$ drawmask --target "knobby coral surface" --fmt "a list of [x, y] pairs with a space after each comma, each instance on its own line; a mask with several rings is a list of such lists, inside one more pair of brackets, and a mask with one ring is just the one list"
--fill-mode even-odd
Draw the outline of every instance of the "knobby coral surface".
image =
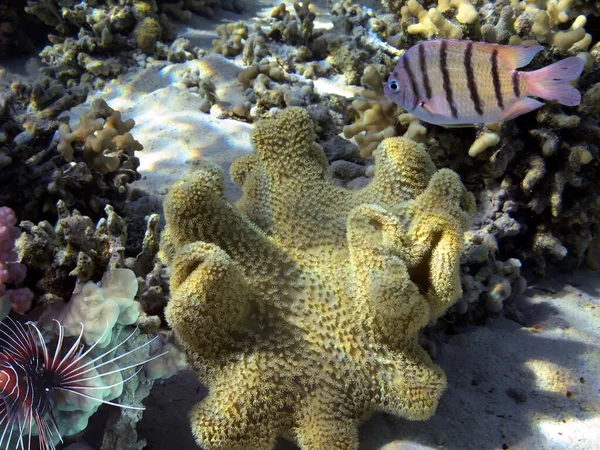
[[452, 170], [437, 170], [421, 145], [403, 138], [386, 139], [375, 153], [376, 172], [369, 186], [355, 192], [335, 185], [327, 174], [327, 160], [320, 146], [314, 143], [314, 128], [306, 110], [290, 107], [275, 119], [259, 122], [252, 135], [255, 152], [240, 159], [231, 167], [232, 178], [243, 187], [243, 196], [234, 207], [225, 197], [222, 170], [204, 162], [197, 173], [173, 186], [165, 204], [166, 228], [163, 235], [161, 257], [172, 264], [171, 286], [172, 297], [165, 313], [198, 376], [209, 387], [209, 395], [191, 411], [192, 430], [199, 445], [207, 449], [271, 449], [279, 435], [292, 439], [304, 450], [358, 449], [358, 424], [376, 410], [416, 420], [430, 418], [446, 385], [446, 377], [417, 342], [418, 330], [444, 312], [460, 296], [459, 259], [464, 233], [474, 208], [474, 200]]

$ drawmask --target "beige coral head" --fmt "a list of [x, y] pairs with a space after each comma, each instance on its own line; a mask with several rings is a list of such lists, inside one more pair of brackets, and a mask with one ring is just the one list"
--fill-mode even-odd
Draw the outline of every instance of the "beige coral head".
[[208, 450], [272, 449], [279, 435], [292, 439], [304, 450], [354, 450], [358, 448], [358, 424], [376, 410], [415, 420], [431, 418], [447, 382], [443, 373], [418, 344], [418, 330], [449, 307], [460, 295], [458, 263], [464, 233], [474, 202], [454, 172], [436, 170], [424, 146], [403, 137], [384, 140], [375, 153], [377, 169], [369, 186], [355, 191], [338, 187], [328, 175], [326, 158], [322, 148], [314, 142], [315, 132], [309, 114], [301, 108], [289, 108], [273, 119], [257, 123], [252, 136], [255, 153], [245, 156], [232, 165], [232, 178], [241, 185], [244, 194], [234, 207], [225, 197], [221, 169], [207, 162], [199, 162], [197, 173], [173, 186], [164, 204], [167, 225], [162, 240], [161, 258], [171, 264], [171, 298], [165, 314], [198, 377], [208, 386], [209, 394], [191, 412], [192, 430], [198, 444]]

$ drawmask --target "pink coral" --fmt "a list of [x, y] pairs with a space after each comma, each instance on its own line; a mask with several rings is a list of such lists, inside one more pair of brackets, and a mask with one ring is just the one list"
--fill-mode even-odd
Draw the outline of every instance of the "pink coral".
[[31, 306], [31, 302], [33, 298], [33, 294], [28, 288], [14, 289], [7, 289], [6, 284], [10, 283], [15, 284], [19, 284], [23, 282], [26, 273], [26, 269], [24, 265], [16, 262], [17, 258], [17, 254], [14, 250], [15, 240], [19, 237], [21, 233], [20, 229], [16, 226], [17, 220], [13, 210], [7, 207], [0, 207], [0, 297], [7, 295], [11, 302], [12, 308], [19, 313], [25, 313]]

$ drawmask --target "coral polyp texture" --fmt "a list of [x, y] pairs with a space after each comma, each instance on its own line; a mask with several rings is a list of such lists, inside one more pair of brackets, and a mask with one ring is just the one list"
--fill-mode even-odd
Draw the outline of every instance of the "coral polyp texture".
[[475, 207], [474, 197], [466, 190], [455, 173], [445, 168], [437, 171], [422, 145], [401, 137], [385, 139], [375, 152], [376, 172], [367, 187], [352, 191], [335, 185], [328, 174], [327, 161], [322, 148], [314, 142], [314, 127], [306, 110], [291, 107], [272, 119], [259, 122], [251, 135], [255, 152], [239, 159], [231, 167], [232, 178], [243, 188], [243, 196], [234, 206], [225, 198], [223, 171], [207, 162], [200, 162], [198, 173], [173, 185], [165, 203], [166, 226], [162, 239], [161, 259], [171, 265], [171, 298], [165, 313], [200, 380], [210, 388], [207, 397], [193, 408], [190, 419], [197, 443], [206, 449], [272, 449], [278, 435], [294, 441], [304, 450], [358, 449], [358, 425], [376, 410], [415, 420], [431, 417], [447, 384], [444, 373], [418, 344], [418, 330], [441, 315], [460, 297], [459, 258], [465, 232]]

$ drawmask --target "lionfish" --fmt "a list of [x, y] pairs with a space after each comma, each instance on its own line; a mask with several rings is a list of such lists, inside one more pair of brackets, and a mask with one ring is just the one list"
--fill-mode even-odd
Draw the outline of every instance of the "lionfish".
[[[139, 350], [153, 341], [156, 337], [137, 347], [118, 356], [103, 360], [135, 335], [136, 329], [124, 340], [99, 356], [93, 357], [89, 355], [109, 330], [108, 327], [99, 339], [86, 350], [81, 342], [83, 334], [83, 324], [79, 336], [70, 347], [63, 351], [64, 337], [64, 329], [58, 320], [58, 339], [54, 352], [49, 351], [39, 328], [33, 322], [21, 323], [8, 318], [5, 322], [0, 322], [0, 449], [6, 449], [16, 439], [16, 449], [31, 449], [33, 432], [37, 430], [40, 450], [55, 450], [55, 440], [63, 441], [52, 410], [57, 392], [68, 392], [101, 403], [129, 409], [143, 410], [143, 407], [124, 405], [90, 395], [89, 391], [109, 389], [121, 385], [137, 375], [142, 369], [141, 365], [165, 354], [156, 355], [137, 363], [99, 373], [96, 369], [106, 366]], [[100, 386], [93, 383], [107, 376], [138, 367], [134, 374], [112, 385]]]
[[528, 96], [533, 96], [557, 102], [567, 106], [579, 105], [581, 97], [579, 91], [568, 83], [580, 77], [585, 62], [579, 57], [570, 57], [535, 71], [525, 72], [516, 69], [527, 65], [543, 47], [530, 45], [503, 45], [452, 39], [439, 39], [419, 43], [406, 51], [399, 60], [384, 88], [384, 95], [421, 120], [433, 124], [447, 126], [460, 126], [509, 120], [543, 106], [545, 104]]

